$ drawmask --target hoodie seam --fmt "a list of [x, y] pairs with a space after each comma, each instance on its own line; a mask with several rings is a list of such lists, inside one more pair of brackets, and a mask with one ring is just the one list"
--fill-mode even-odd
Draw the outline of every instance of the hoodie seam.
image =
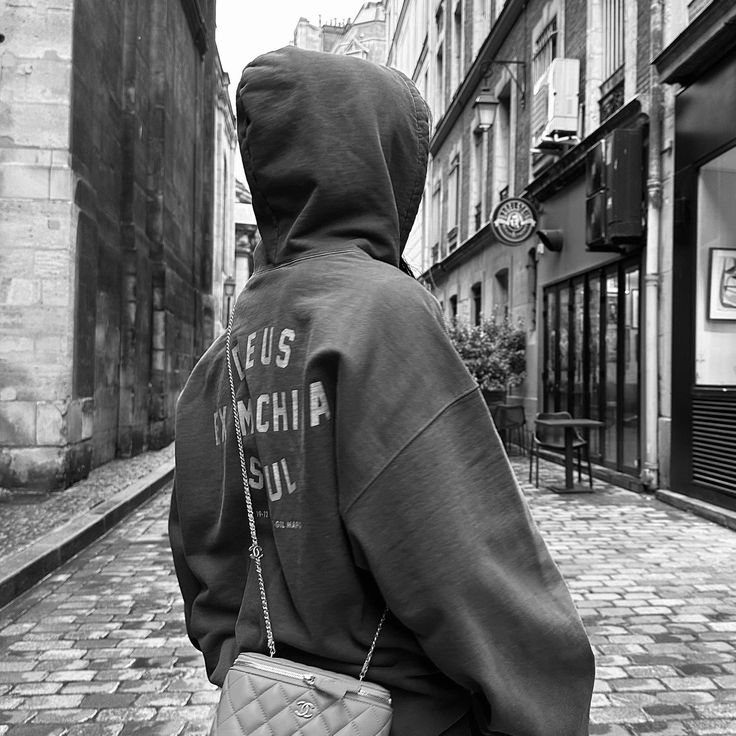
[[[243, 139], [247, 153], [248, 160], [251, 164], [249, 173], [256, 186], [254, 188], [264, 203], [269, 212], [276, 234], [277, 243], [280, 239], [280, 225], [273, 209], [259, 184], [258, 178], [255, 174], [254, 168], [252, 165], [253, 159], [250, 145], [249, 144], [249, 137], [244, 130]], [[244, 71], [242, 85], [239, 91], [239, 95], [244, 116], [248, 117], [245, 105], [245, 69]]]
[[[417, 149], [416, 162], [419, 166], [420, 171], [422, 168], [422, 150], [421, 141], [425, 138], [421, 134], [419, 116], [416, 97], [414, 91], [402, 74], [400, 78], [410, 95], [414, 112], [414, 119], [415, 131], [417, 142]], [[409, 201], [409, 205], [402, 216], [399, 233], [400, 237], [403, 232], [409, 218], [410, 212], [414, 209], [413, 205], [423, 188], [426, 172], [424, 176], [416, 176], [415, 181]]]
[[431, 417], [394, 453], [374, 476], [369, 480], [361, 491], [359, 491], [353, 499], [345, 508], [343, 513], [347, 515], [354, 506], [391, 466], [405, 451], [408, 447], [418, 439], [437, 421], [450, 409], [478, 391], [478, 387], [472, 387], [448, 403], [440, 409]]

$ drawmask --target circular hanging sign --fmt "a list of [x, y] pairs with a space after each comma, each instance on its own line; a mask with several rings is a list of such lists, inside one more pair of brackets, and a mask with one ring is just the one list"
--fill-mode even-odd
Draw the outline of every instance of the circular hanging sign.
[[497, 239], [503, 243], [512, 246], [519, 245], [533, 234], [537, 227], [537, 214], [531, 204], [523, 198], [509, 198], [499, 203], [493, 213], [491, 220], [491, 228]]

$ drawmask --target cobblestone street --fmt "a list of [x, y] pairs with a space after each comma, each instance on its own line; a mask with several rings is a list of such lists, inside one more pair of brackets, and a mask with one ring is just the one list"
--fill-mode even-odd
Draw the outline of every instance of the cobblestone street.
[[[562, 475], [562, 468], [543, 462], [541, 490], [528, 485], [526, 459], [517, 457], [513, 461], [540, 528], [565, 575], [597, 653], [597, 679], [591, 719], [591, 734], [681, 736], [736, 735], [736, 533], [654, 499], [596, 481], [595, 493], [557, 496], [543, 486]], [[217, 692], [204, 678], [200, 654], [190, 646], [184, 631], [183, 614], [166, 539], [168, 486], [104, 537], [0, 611], [0, 735], [47, 734], [204, 734]]]
[[199, 653], [190, 644], [185, 634], [183, 612], [168, 546], [166, 522], [170, 485], [116, 528], [21, 597], [0, 610], [0, 725], [0, 734], [111, 734], [206, 734], [211, 704], [217, 700], [217, 690], [207, 682]]

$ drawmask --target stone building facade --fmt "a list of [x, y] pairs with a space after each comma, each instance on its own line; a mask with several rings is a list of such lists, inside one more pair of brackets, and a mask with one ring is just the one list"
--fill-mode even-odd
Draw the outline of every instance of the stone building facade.
[[384, 0], [364, 2], [353, 19], [341, 20], [334, 19], [325, 23], [320, 20], [317, 24], [313, 24], [306, 18], [301, 17], [294, 31], [293, 45], [305, 49], [360, 57], [383, 65], [386, 61], [386, 25]]
[[214, 131], [219, 81], [214, 35], [215, 0], [62, 0], [52, 3], [32, 0], [4, 8], [0, 87], [0, 486], [45, 489], [63, 488], [110, 459], [165, 445], [173, 439], [175, 401], [195, 361], [213, 337]]

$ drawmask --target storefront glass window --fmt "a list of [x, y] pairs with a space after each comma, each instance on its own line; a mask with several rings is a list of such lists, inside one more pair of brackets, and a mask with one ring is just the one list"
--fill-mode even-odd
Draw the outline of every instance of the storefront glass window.
[[[569, 359], [571, 344], [569, 331], [570, 299], [570, 292], [566, 289], [562, 289], [559, 294], [559, 343], [558, 347], [559, 357], [559, 369], [557, 382], [560, 394], [564, 396], [568, 391]], [[563, 404], [562, 409], [569, 408]]]
[[[601, 369], [600, 354], [600, 337], [601, 333], [600, 326], [601, 315], [600, 306], [601, 296], [600, 277], [596, 272], [588, 279], [588, 295], [587, 306], [589, 330], [588, 348], [589, 382], [589, 416], [594, 419], [600, 419], [601, 415], [600, 405], [601, 401], [600, 378]], [[590, 432], [589, 437], [591, 456], [600, 456], [600, 440], [598, 432]]]
[[555, 403], [556, 395], [555, 387], [557, 348], [559, 343], [557, 335], [557, 291], [546, 291], [544, 297], [545, 332], [543, 381], [544, 385], [544, 411], [552, 411], [556, 409]]
[[605, 327], [604, 361], [605, 379], [605, 411], [603, 419], [605, 423], [604, 459], [610, 463], [615, 463], [617, 456], [618, 381], [617, 369], [618, 345], [618, 318], [619, 314], [618, 283], [618, 270], [606, 274], [605, 280], [606, 298], [605, 302], [606, 310], [604, 315]]
[[639, 387], [639, 312], [640, 306], [639, 293], [639, 269], [637, 265], [625, 270], [624, 274], [623, 317], [623, 393], [622, 416], [622, 441], [623, 463], [626, 467], [638, 468], [639, 462], [638, 440], [639, 436], [639, 401], [638, 397]]
[[697, 290], [695, 336], [696, 353], [695, 358], [696, 385], [732, 386], [736, 384], [736, 206], [736, 148], [732, 148], [700, 168], [698, 181]]
[[639, 406], [640, 352], [640, 265], [637, 258], [629, 258], [544, 289], [545, 322], [544, 346], [545, 352], [543, 383], [544, 393], [542, 405], [545, 411], [568, 410], [575, 416], [596, 418], [606, 424], [602, 430], [589, 432], [591, 456], [597, 463], [625, 472], [636, 473], [640, 465], [640, 410]]
[[579, 279], [573, 286], [573, 308], [572, 312], [573, 324], [572, 381], [572, 415], [577, 416], [587, 416], [585, 384], [584, 378], [585, 368], [585, 341], [584, 332], [585, 310], [585, 282]]

